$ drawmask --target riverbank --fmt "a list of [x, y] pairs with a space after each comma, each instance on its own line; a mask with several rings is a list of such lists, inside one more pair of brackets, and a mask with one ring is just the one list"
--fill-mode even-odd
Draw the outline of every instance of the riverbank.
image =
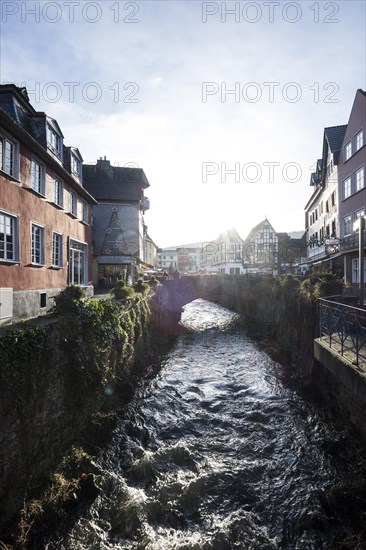
[[25, 541], [32, 534], [32, 525], [46, 523], [56, 514], [88, 497], [87, 484], [93, 493], [92, 477], [95, 473], [92, 461], [88, 460], [88, 451], [92, 453], [107, 441], [115, 425], [118, 412], [130, 398], [143, 369], [166, 340], [164, 336], [156, 327], [149, 306], [149, 286], [145, 285], [137, 292], [131, 291], [123, 300], [99, 299], [86, 301], [79, 289], [71, 287], [61, 295], [57, 303], [52, 321], [21, 326], [5, 331], [0, 339], [0, 364], [1, 402], [0, 459], [2, 475], [1, 483], [0, 540], [17, 548], [26, 548]]

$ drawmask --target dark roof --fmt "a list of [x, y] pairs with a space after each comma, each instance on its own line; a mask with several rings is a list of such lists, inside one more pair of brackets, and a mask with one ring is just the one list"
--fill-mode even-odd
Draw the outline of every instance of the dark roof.
[[358, 89], [357, 91], [364, 95], [366, 98], [366, 91], [362, 90], [363, 89]]
[[337, 126], [325, 128], [324, 130], [329, 146], [331, 152], [334, 153], [340, 151], [346, 131], [348, 125], [340, 125], [342, 126]]
[[96, 165], [86, 164], [83, 165], [83, 183], [88, 192], [98, 200], [108, 200], [112, 201], [125, 200], [141, 200], [142, 196], [142, 190], [150, 186], [143, 169], [139, 168], [121, 167], [111, 165], [109, 161], [99, 159]]
[[264, 223], [267, 223], [271, 228], [274, 232], [275, 232], [272, 226], [266, 217], [264, 220], [263, 220], [252, 229], [249, 234], [245, 240], [245, 242], [250, 242], [256, 234], [260, 228]]
[[[12, 117], [0, 106], [0, 124], [3, 125], [6, 130], [9, 131], [14, 138], [20, 141], [27, 146], [44, 162], [57, 174], [91, 204], [96, 204], [97, 202], [79, 183], [75, 181], [71, 174], [56, 160], [53, 157], [43, 145], [15, 119]], [[0, 105], [2, 97], [1, 95], [0, 101]]]

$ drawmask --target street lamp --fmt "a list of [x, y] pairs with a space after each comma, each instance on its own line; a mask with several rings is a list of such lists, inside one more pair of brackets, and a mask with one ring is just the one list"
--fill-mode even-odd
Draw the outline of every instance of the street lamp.
[[354, 222], [353, 226], [353, 230], [355, 231], [359, 230], [359, 295], [360, 307], [363, 308], [364, 306], [364, 239], [365, 221], [365, 217], [361, 216]]

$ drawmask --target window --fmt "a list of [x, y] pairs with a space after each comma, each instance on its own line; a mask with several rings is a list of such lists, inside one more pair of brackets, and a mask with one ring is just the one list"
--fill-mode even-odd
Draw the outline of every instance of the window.
[[44, 227], [31, 223], [31, 264], [44, 265]]
[[58, 233], [54, 232], [53, 234], [52, 243], [52, 265], [53, 267], [62, 268], [62, 235]]
[[89, 210], [88, 205], [84, 200], [82, 203], [82, 221], [87, 224], [88, 224], [88, 220]]
[[[359, 272], [358, 265], [359, 267], [359, 262], [358, 258], [354, 258], [356, 259], [352, 259], [352, 283], [359, 283], [359, 275], [358, 270]], [[364, 281], [366, 281], [366, 258], [364, 261]]]
[[355, 172], [355, 179], [356, 191], [357, 191], [361, 190], [364, 186], [364, 169], [363, 167], [361, 168]]
[[332, 238], [336, 238], [336, 221], [334, 220], [332, 221], [331, 230], [331, 236]]
[[331, 196], [331, 205], [334, 206], [335, 206], [335, 192], [333, 192]]
[[361, 209], [357, 211], [354, 214], [354, 219], [355, 221], [361, 217], [362, 217], [366, 214], [364, 214], [364, 209]]
[[70, 239], [69, 252], [69, 284], [82, 285], [87, 285], [87, 245], [84, 243]]
[[352, 155], [352, 141], [350, 141], [345, 145], [344, 150], [345, 161], [347, 161]]
[[351, 235], [352, 233], [352, 217], [353, 216], [349, 215], [343, 218], [343, 228], [344, 236]]
[[71, 192], [70, 193], [70, 213], [74, 216], [76, 217], [77, 215], [77, 198], [75, 193]]
[[44, 196], [45, 194], [45, 170], [43, 164], [34, 159], [32, 161], [32, 180], [31, 185], [33, 190], [40, 194]]
[[363, 130], [361, 130], [356, 134], [355, 139], [355, 151], [358, 151], [363, 145]]
[[49, 125], [47, 125], [47, 143], [49, 147], [52, 151], [54, 153], [60, 158], [61, 158], [62, 145], [62, 140], [60, 135]]
[[18, 151], [19, 151], [18, 144], [5, 136], [0, 135], [0, 170], [13, 177], [18, 179], [18, 160], [19, 156]]
[[62, 182], [54, 178], [53, 183], [53, 194], [54, 192], [53, 202], [57, 205], [61, 207], [63, 207], [63, 186]]
[[351, 177], [348, 177], [347, 179], [343, 181], [343, 199], [344, 199], [348, 198], [351, 194]]
[[81, 163], [79, 159], [72, 153], [71, 154], [71, 170], [72, 174], [76, 175], [77, 177], [81, 178]]
[[18, 218], [4, 212], [0, 211], [0, 262], [2, 261], [15, 262], [19, 261], [19, 248], [18, 225]]

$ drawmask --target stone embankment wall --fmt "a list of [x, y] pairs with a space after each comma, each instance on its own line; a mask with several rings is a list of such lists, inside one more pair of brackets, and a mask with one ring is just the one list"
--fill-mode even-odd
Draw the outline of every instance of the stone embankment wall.
[[3, 332], [0, 342], [0, 413], [1, 417], [0, 434], [1, 507], [0, 514], [2, 526], [18, 512], [25, 498], [31, 497], [44, 482], [63, 454], [72, 444], [88, 442], [93, 438], [97, 444], [129, 392], [137, 376], [136, 365], [148, 360], [155, 340], [149, 307], [145, 296], [137, 294], [124, 305], [111, 300], [75, 301], [65, 307], [63, 316], [42, 326], [34, 326]]
[[[314, 356], [314, 339], [319, 338], [319, 313], [316, 297], [320, 295], [331, 295], [339, 292], [340, 286], [333, 289], [328, 283], [321, 287], [307, 283], [300, 286], [289, 279], [285, 280], [263, 279], [254, 278], [248, 282], [244, 277], [225, 282], [230, 286], [230, 292], [219, 302], [240, 314], [248, 334], [267, 342], [269, 350], [275, 352], [275, 356], [288, 365], [287, 371], [292, 379], [303, 385], [309, 386], [320, 395], [338, 417], [353, 425], [366, 442], [366, 373], [334, 355], [326, 349]], [[252, 285], [252, 298], [241, 299], [244, 294], [248, 295], [248, 284]]]

